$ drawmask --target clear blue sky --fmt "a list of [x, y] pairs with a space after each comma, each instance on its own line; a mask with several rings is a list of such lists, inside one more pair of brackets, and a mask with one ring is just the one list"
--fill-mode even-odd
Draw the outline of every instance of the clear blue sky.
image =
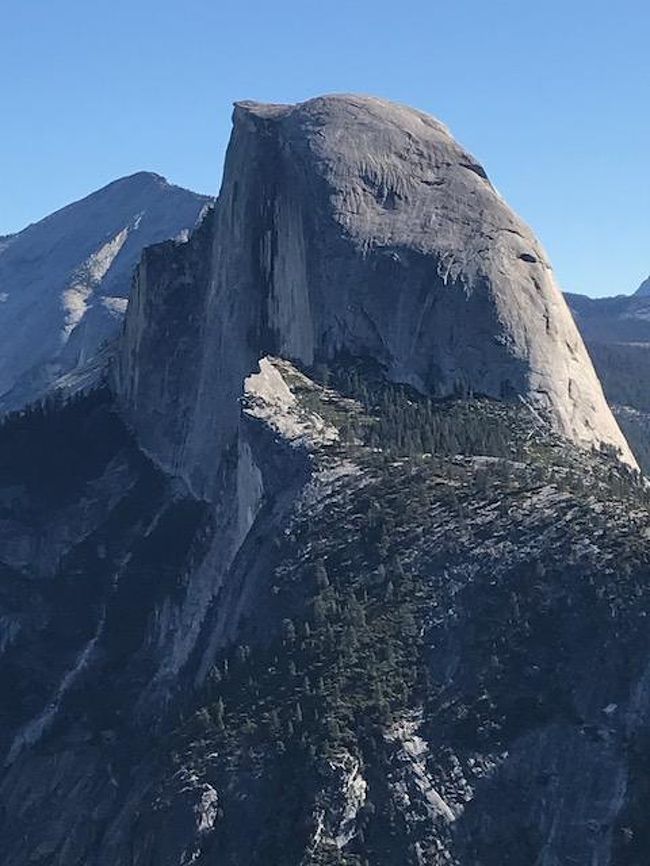
[[534, 3], [493, 0], [378, 0], [313, 2], [309, 0], [110, 0], [4, 0], [0, 8], [0, 60], [2, 119], [0, 138], [0, 234], [14, 231], [115, 178], [142, 169], [158, 171], [174, 182], [211, 194], [217, 192], [233, 100], [245, 98], [291, 103], [324, 92], [364, 92], [409, 103], [437, 115], [485, 165], [495, 185], [542, 237], [564, 289], [598, 295], [632, 291], [650, 271], [650, 12], [647, 0], [544, 0]]

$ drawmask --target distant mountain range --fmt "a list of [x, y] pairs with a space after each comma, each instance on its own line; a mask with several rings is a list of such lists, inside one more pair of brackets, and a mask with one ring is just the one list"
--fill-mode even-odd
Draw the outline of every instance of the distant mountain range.
[[646, 472], [650, 471], [650, 276], [639, 287], [634, 294], [594, 299], [583, 295], [567, 293], [566, 297], [578, 326], [587, 345], [607, 397], [624, 432]]
[[0, 410], [15, 409], [46, 394], [58, 381], [81, 371], [95, 356], [103, 342], [112, 339], [119, 331], [130, 291], [133, 272], [145, 246], [170, 238], [185, 239], [212, 199], [171, 184], [157, 174], [142, 172], [116, 181], [15, 234], [0, 239]]
[[623, 343], [650, 342], [650, 276], [639, 287], [633, 294], [599, 298], [591, 298], [584, 295], [569, 293], [565, 295], [585, 339], [590, 342], [619, 342]]

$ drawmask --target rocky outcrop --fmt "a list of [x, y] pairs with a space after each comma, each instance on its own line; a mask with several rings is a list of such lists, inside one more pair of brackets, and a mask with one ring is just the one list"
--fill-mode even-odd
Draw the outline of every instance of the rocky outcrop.
[[159, 175], [143, 172], [116, 181], [87, 197], [64, 208], [16, 234], [0, 240], [0, 341], [3, 347], [0, 362], [0, 410], [15, 409], [44, 395], [63, 376], [69, 376], [92, 361], [102, 343], [119, 334], [131, 286], [132, 272], [146, 246], [172, 237], [184, 237], [196, 224], [211, 199], [172, 185]]
[[[500, 398], [522, 397], [547, 411], [560, 432], [578, 444], [612, 444], [628, 462], [635, 462], [605, 401], [587, 353], [539, 243], [496, 192], [482, 167], [456, 143], [443, 125], [421, 112], [368, 97], [330, 96], [291, 106], [238, 103], [215, 220], [210, 280], [201, 303], [202, 346], [161, 371], [158, 358], [138, 351], [142, 330], [164, 327], [160, 321], [129, 322], [120, 365], [120, 389], [144, 442], [172, 465], [181, 465], [197, 490], [209, 490], [220, 454], [232, 438], [237, 422], [236, 402], [245, 380], [263, 354], [272, 353], [308, 365], [345, 353], [371, 356], [385, 365], [388, 375], [433, 395], [447, 395], [460, 388]], [[175, 391], [166, 392], [166, 381], [183, 380], [190, 365], [196, 399], [175, 409]], [[163, 442], [156, 412], [182, 414], [184, 432]], [[141, 406], [158, 394], [157, 409], [142, 413]]]

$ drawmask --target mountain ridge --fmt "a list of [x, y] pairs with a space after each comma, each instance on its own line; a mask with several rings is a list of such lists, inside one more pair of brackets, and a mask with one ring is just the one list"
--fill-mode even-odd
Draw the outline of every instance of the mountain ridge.
[[599, 298], [567, 293], [566, 297], [588, 348], [610, 404], [644, 471], [650, 472], [650, 307], [648, 295], [639, 290], [633, 294]]
[[0, 409], [15, 409], [46, 394], [59, 376], [68, 374], [91, 358], [103, 342], [117, 335], [130, 290], [131, 274], [144, 246], [191, 230], [210, 199], [176, 187], [155, 173], [140, 172], [117, 180], [10, 236], [0, 247], [0, 334], [4, 348], [0, 372]]
[[340, 97], [298, 107], [237, 108], [221, 195], [185, 243], [166, 240], [143, 251], [124, 323], [103, 384], [3, 417], [0, 431], [0, 690], [12, 696], [0, 710], [1, 866], [188, 866], [406, 866], [516, 866], [570, 862], [614, 866], [645, 866], [648, 850], [647, 819], [650, 701], [650, 494], [641, 474], [620, 459], [622, 439], [542, 250], [528, 230], [496, 195], [475, 161], [436, 122], [411, 111], [366, 98]]

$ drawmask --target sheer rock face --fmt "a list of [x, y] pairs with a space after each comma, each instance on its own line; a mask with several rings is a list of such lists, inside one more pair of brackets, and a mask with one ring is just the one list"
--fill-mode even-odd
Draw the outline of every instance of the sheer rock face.
[[[200, 363], [191, 354], [196, 397], [191, 413], [183, 402], [185, 434], [177, 441], [161, 443], [153, 412], [137, 421], [142, 438], [182, 467], [197, 489], [211, 486], [210, 469], [234, 434], [243, 379], [268, 352], [308, 365], [343, 352], [370, 355], [386, 365], [390, 376], [433, 394], [446, 395], [461, 387], [496, 397], [522, 397], [548, 410], [559, 432], [584, 445], [604, 442], [617, 447], [628, 462], [634, 459], [606, 403], [598, 380], [540, 244], [497, 194], [481, 166], [456, 143], [443, 125], [421, 112], [368, 97], [330, 95], [293, 106], [238, 103], [217, 210], [210, 282], [204, 288]], [[119, 367], [122, 387], [133, 407], [154, 391], [161, 395], [165, 414], [175, 409], [166, 394], [157, 360], [133, 350], [139, 339], [133, 328]], [[172, 377], [184, 377], [182, 357]], [[143, 322], [143, 327], [160, 329], [164, 323]]]
[[168, 469], [181, 474], [179, 443], [184, 442], [197, 398], [198, 379], [197, 370], [201, 362], [205, 332], [205, 306], [211, 275], [214, 212], [210, 210], [186, 243], [170, 241], [147, 248], [134, 274], [133, 287], [114, 373], [117, 389], [134, 423], [142, 434], [142, 444]]
[[156, 174], [142, 172], [116, 181], [11, 236], [0, 239], [0, 341], [3, 351], [0, 360], [0, 410], [15, 409], [43, 396], [61, 377], [72, 375], [94, 358], [102, 342], [118, 335], [130, 292], [132, 274], [145, 246], [189, 233], [211, 199], [172, 185]]

